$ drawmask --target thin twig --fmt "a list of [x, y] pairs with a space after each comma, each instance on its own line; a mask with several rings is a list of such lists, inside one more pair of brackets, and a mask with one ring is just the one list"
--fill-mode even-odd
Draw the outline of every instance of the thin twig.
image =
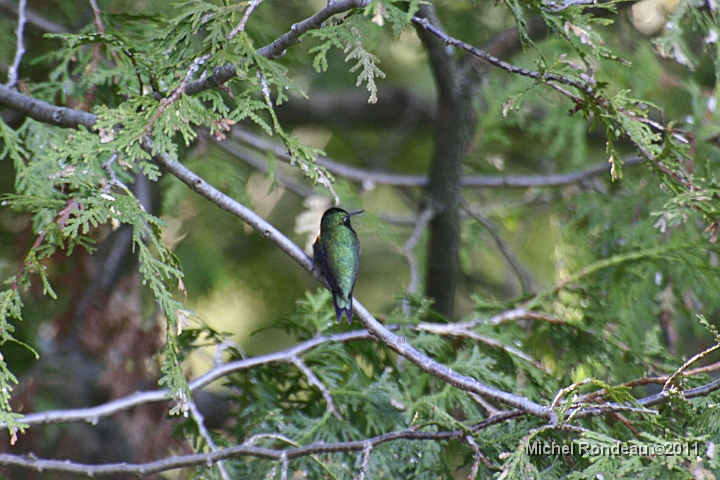
[[473, 451], [473, 455], [474, 459], [472, 467], [470, 472], [468, 476], [468, 480], [475, 480], [479, 471], [480, 462], [484, 463], [486, 467], [496, 470], [501, 470], [498, 466], [489, 461], [487, 457], [483, 454], [479, 447], [477, 443], [471, 435], [466, 435], [463, 441], [470, 446]]
[[372, 443], [367, 441], [363, 449], [361, 462], [358, 476], [357, 480], [365, 480], [365, 477], [368, 472], [369, 468], [369, 462], [371, 454], [372, 448]]
[[[198, 428], [199, 433], [205, 440], [211, 452], [217, 452], [218, 449], [205, 425], [203, 416], [199, 409], [192, 399], [188, 401], [190, 413]], [[222, 480], [230, 480], [231, 478], [226, 469], [222, 461], [217, 461], [217, 467], [220, 472]]]
[[558, 391], [553, 400], [549, 408], [556, 408], [559, 404], [560, 400], [566, 395], [571, 392], [577, 389], [578, 387], [586, 385], [591, 382], [591, 379], [587, 378], [577, 382], [576, 382]]
[[498, 414], [502, 412], [502, 411], [494, 407], [490, 404], [484, 399], [480, 396], [472, 392], [468, 394], [491, 416], [491, 417]]
[[152, 131], [152, 127], [157, 120], [169, 106], [178, 101], [185, 92], [185, 89], [195, 73], [206, 61], [210, 59], [211, 54], [205, 54], [204, 56], [198, 57], [193, 61], [180, 84], [168, 97], [162, 99], [156, 113], [150, 118], [145, 127], [146, 134], [150, 134]]
[[470, 434], [465, 437], [465, 442], [470, 446], [473, 451], [473, 455], [474, 459], [470, 472], [468, 476], [468, 480], [476, 480], [479, 470], [480, 462], [482, 454], [477, 444]]
[[281, 461], [281, 480], [288, 480], [289, 463], [289, 459], [286, 453], [284, 452], [283, 452], [280, 459]]
[[[38, 14], [30, 10], [26, 10], [25, 16], [27, 25], [35, 27], [43, 32], [59, 34], [65, 33], [69, 33], [71, 30], [64, 25], [53, 22]], [[0, 0], [0, 9], [2, 9], [9, 13], [17, 14], [19, 5], [9, 0]]]
[[123, 190], [126, 194], [130, 196], [134, 196], [132, 192], [128, 186], [118, 179], [116, 174], [111, 165], [118, 159], [119, 155], [116, 151], [107, 161], [102, 164], [102, 167], [108, 176], [109, 180], [102, 190], [107, 193], [114, 187], [118, 187]]
[[8, 80], [5, 86], [12, 88], [17, 84], [18, 78], [18, 70], [23, 56], [25, 52], [24, 42], [23, 38], [24, 34], [24, 29], [26, 21], [26, 0], [20, 0], [18, 7], [18, 23], [16, 31], [16, 52], [13, 62], [8, 70]]
[[[403, 248], [403, 254], [408, 262], [410, 273], [410, 280], [406, 288], [407, 292], [411, 295], [416, 293], [420, 282], [420, 274], [417, 259], [414, 253], [414, 249], [418, 242], [424, 230], [426, 229], [434, 214], [432, 207], [428, 206], [423, 211], [416, 219], [414, 228], [412, 233], [406, 242]], [[408, 299], [404, 299], [402, 305], [403, 313], [408, 317], [411, 313], [410, 304]]]
[[[461, 179], [461, 186], [471, 188], [512, 188], [555, 187], [580, 183], [597, 176], [610, 173], [611, 166], [607, 162], [603, 162], [580, 171], [561, 174], [539, 175], [482, 175], [466, 176]], [[404, 187], [426, 187], [428, 183], [428, 177], [424, 175], [395, 174], [370, 170], [349, 166], [324, 156], [318, 156], [316, 162], [334, 175], [358, 182], [371, 182], [377, 184]], [[239, 142], [263, 152], [271, 151], [276, 157], [288, 161], [292, 160], [282, 145], [264, 140], [258, 136], [241, 128], [233, 128], [230, 135]], [[636, 155], [623, 158], [624, 166], [634, 166], [645, 162], [645, 158]]]
[[308, 31], [320, 28], [328, 19], [337, 14], [342, 13], [354, 8], [361, 8], [370, 3], [370, 0], [337, 0], [333, 1], [329, 1], [326, 6], [310, 17], [298, 23], [293, 24], [290, 30], [274, 41], [270, 44], [257, 50], [256, 53], [268, 58], [276, 58], [284, 54], [285, 50], [299, 41], [300, 36]]
[[[290, 357], [299, 356], [326, 342], [344, 342], [373, 339], [372, 335], [363, 329], [331, 335], [317, 337], [281, 351], [273, 353], [226, 363], [215, 366], [203, 374], [188, 382], [190, 391], [194, 392], [230, 374], [263, 365], [278, 363], [288, 363]], [[97, 406], [77, 409], [55, 410], [25, 414], [22, 422], [30, 426], [62, 423], [81, 422], [96, 423], [100, 419], [142, 405], [168, 401], [169, 389], [159, 389], [154, 391], [137, 392], [129, 395]], [[0, 423], [0, 427], [4, 427], [5, 423]]]
[[543, 321], [556, 324], [566, 324], [567, 322], [545, 313], [531, 310], [524, 308], [517, 308], [497, 314], [488, 319], [482, 318], [460, 323], [464, 328], [474, 328], [480, 325], [486, 324], [493, 325], [497, 325], [508, 322], [523, 320], [534, 320]]
[[443, 324], [422, 322], [416, 326], [413, 330], [423, 331], [440, 335], [468, 338], [505, 351], [509, 354], [513, 355], [526, 361], [546, 373], [550, 373], [545, 366], [525, 353], [511, 346], [502, 343], [494, 339], [479, 334], [465, 327], [460, 323]]
[[574, 87], [581, 91], [591, 98], [596, 98], [597, 94], [592, 84], [581, 80], [574, 79], [560, 75], [546, 72], [542, 73], [515, 66], [503, 61], [484, 51], [450, 36], [432, 24], [426, 18], [414, 17], [411, 20], [416, 24], [435, 35], [447, 45], [453, 45], [494, 65], [510, 73], [516, 74], [537, 80], [548, 82], [550, 81]]
[[597, 3], [597, 0], [562, 0], [558, 2], [550, 1], [545, 3], [541, 8], [547, 12], [556, 13], [571, 7], [572, 6], [579, 6], [592, 5]]
[[[619, 387], [627, 387], [632, 388], [652, 384], [665, 384], [670, 377], [670, 375], [664, 375], [666, 376], [650, 377], [644, 377], [620, 384]], [[688, 377], [716, 371], [720, 370], [720, 362], [715, 362], [715, 363], [705, 366], [685, 371], [683, 376]], [[607, 392], [604, 388], [581, 396], [579, 400], [584, 402], [595, 401], [600, 398], [603, 398]]]
[[581, 413], [586, 409], [593, 411], [593, 416], [610, 413], [627, 412], [638, 413], [655, 416], [659, 413], [657, 410], [646, 408], [641, 406], [639, 407], [628, 404], [607, 403], [609, 404], [594, 404], [590, 405], [584, 404], [574, 404], [568, 411], [569, 414], [565, 420], [568, 423], [575, 418], [582, 418]]
[[98, 31], [102, 33], [105, 32], [105, 28], [104, 24], [102, 20], [101, 12], [99, 8], [96, 0], [89, 0], [93, 13], [95, 25]]
[[[219, 141], [213, 138], [216, 144], [228, 153], [237, 158], [242, 160], [256, 170], [265, 173], [270, 171], [268, 161], [249, 149], [231, 141]], [[304, 198], [315, 195], [315, 190], [298, 181], [280, 172], [274, 171], [272, 173], [274, 179], [285, 188]]]
[[322, 394], [326, 402], [326, 407], [328, 411], [334, 415], [337, 419], [342, 420], [342, 416], [337, 409], [329, 390], [320, 380], [310, 368], [297, 356], [294, 355], [289, 357], [289, 362], [291, 363], [303, 373], [311, 386], [315, 386]]
[[669, 377], [663, 386], [663, 393], [667, 394], [673, 386], [676, 379], [682, 375], [684, 371], [688, 369], [690, 365], [691, 365], [702, 358], [720, 348], [720, 342], [691, 357], [688, 361], [687, 361], [675, 372]]
[[523, 293], [527, 293], [535, 289], [536, 283], [532, 276], [523, 266], [515, 254], [510, 246], [502, 237], [497, 226], [489, 219], [485, 217], [479, 212], [468, 204], [464, 204], [464, 209], [468, 214], [482, 225], [488, 231], [495, 242], [498, 249], [518, 279], [520, 283]]
[[251, 0], [248, 5], [241, 20], [237, 26], [227, 35], [226, 42], [232, 40], [239, 32], [244, 31], [247, 22], [251, 13], [263, 0]]

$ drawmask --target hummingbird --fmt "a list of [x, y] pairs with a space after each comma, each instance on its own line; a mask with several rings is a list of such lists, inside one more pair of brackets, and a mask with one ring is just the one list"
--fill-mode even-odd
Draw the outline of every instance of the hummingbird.
[[352, 302], [354, 285], [358, 274], [360, 255], [360, 247], [358, 238], [350, 223], [350, 217], [362, 213], [363, 210], [351, 213], [339, 208], [329, 208], [322, 216], [319, 234], [313, 245], [313, 266], [316, 273], [325, 278], [331, 289], [337, 319], [338, 323], [345, 312], [349, 325], [352, 321]]

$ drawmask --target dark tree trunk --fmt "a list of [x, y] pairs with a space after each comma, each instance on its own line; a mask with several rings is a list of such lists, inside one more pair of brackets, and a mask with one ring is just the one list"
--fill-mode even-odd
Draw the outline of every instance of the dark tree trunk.
[[[477, 122], [474, 104], [474, 98], [479, 86], [481, 76], [479, 72], [467, 58], [458, 60], [443, 42], [419, 26], [418, 32], [429, 54], [438, 94], [435, 128], [435, 146], [429, 174], [429, 184], [427, 190], [427, 201], [434, 214], [430, 224], [430, 235], [428, 249], [428, 265], [426, 275], [426, 296], [434, 301], [434, 310], [446, 318], [453, 318], [458, 275], [458, 254], [460, 239], [460, 209], [462, 201], [461, 179], [463, 161], [473, 136]], [[423, 6], [419, 14], [435, 25], [439, 25], [431, 6]]]

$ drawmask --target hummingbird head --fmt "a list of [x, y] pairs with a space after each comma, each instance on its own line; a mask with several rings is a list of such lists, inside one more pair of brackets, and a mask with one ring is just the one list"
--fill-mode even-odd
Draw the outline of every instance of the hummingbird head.
[[339, 208], [329, 208], [323, 215], [321, 222], [321, 231], [342, 226], [351, 227], [350, 222], [350, 216], [356, 215], [365, 212], [362, 210], [351, 213]]

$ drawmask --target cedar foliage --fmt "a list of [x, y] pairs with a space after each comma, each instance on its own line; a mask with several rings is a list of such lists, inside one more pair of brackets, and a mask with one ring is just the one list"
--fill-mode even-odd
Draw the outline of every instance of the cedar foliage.
[[[716, 327], [720, 309], [717, 234], [720, 229], [718, 119], [715, 107], [719, 25], [714, 3], [684, 0], [667, 13], [667, 26], [651, 40], [630, 31], [627, 6], [613, 1], [600, 4], [506, 0], [497, 4], [440, 2], [435, 6], [449, 36], [477, 46], [513, 24], [524, 48], [505, 60], [519, 69], [485, 65], [477, 101], [478, 121], [475, 140], [465, 162], [465, 174], [573, 172], [609, 158], [613, 169], [602, 179], [556, 188], [464, 190], [468, 214], [462, 224], [462, 318], [440, 319], [420, 293], [396, 289], [376, 314], [417, 349], [461, 374], [555, 409], [556, 422], [525, 415], [480, 428], [496, 408], [400, 359], [385, 344], [370, 340], [322, 342], [300, 356], [332, 398], [332, 408], [314, 380], [290, 362], [262, 364], [224, 377], [235, 420], [210, 433], [218, 449], [253, 440], [253, 445], [277, 449], [314, 444], [361, 441], [393, 432], [461, 432], [444, 439], [399, 438], [373, 447], [367, 456], [357, 450], [301, 456], [288, 464], [302, 478], [424, 478], [596, 478], [714, 478], [720, 471], [713, 444], [718, 434], [717, 393], [686, 399], [678, 392], [710, 383], [708, 374], [679, 377], [657, 412], [641, 408], [636, 400], [660, 391], [664, 383], [637, 380], [675, 373], [687, 358], [719, 343]], [[145, 294], [146, 318], [164, 326], [164, 347], [154, 358], [160, 384], [168, 389], [176, 439], [186, 439], [196, 452], [212, 448], [188, 410], [190, 393], [183, 361], [197, 348], [223, 344], [227, 335], [192, 317], [184, 297], [211, 289], [241, 265], [219, 244], [244, 234], [216, 207], [196, 202], [188, 190], [159, 168], [152, 156], [163, 154], [179, 160], [244, 204], [252, 203], [246, 188], [252, 171], [207, 145], [240, 128], [283, 145], [293, 168], [285, 169], [275, 151], [261, 151], [270, 178], [279, 185], [288, 174], [322, 194], [369, 211], [354, 223], [362, 241], [375, 233], [385, 259], [401, 253], [411, 231], [402, 221], [388, 221], [364, 186], [332, 174], [314, 159], [326, 151], [304, 143], [283, 120], [283, 105], [305, 97], [312, 103], [317, 87], [363, 87], [369, 103], [381, 108], [384, 82], [411, 85], [387, 51], [421, 27], [412, 23], [424, 2], [376, 0], [345, 11], [306, 33], [278, 59], [257, 50], [288, 30], [287, 16], [297, 22], [323, 7], [261, 3], [239, 30], [248, 2], [191, 0], [174, 4], [172, 14], [124, 11], [110, 2], [102, 16], [102, 30], [92, 20], [77, 33], [44, 35], [61, 47], [47, 52], [29, 49], [23, 64], [28, 75], [19, 88], [26, 96], [98, 115], [94, 128], [62, 129], [32, 118], [0, 123], [3, 162], [12, 164], [14, 183], [2, 197], [3, 210], [29, 217], [34, 241], [10, 269], [0, 299], [0, 344], [4, 352], [14, 342], [43, 356], [39, 343], [21, 322], [40, 289], [48, 309], [62, 308], [55, 281], [64, 261], [99, 247], [98, 232], [128, 225]], [[297, 294], [295, 308], [272, 319], [267, 329], [284, 331], [296, 343], [345, 331], [348, 326], [334, 324], [330, 293], [302, 279], [285, 286], [279, 270], [264, 269], [263, 286]], [[666, 455], [531, 455], [527, 448], [536, 441], [580, 445], [641, 447], [669, 441], [701, 446]], [[28, 361], [0, 356], [0, 420], [13, 437], [31, 430], [13, 406], [13, 392]], [[422, 125], [409, 133], [383, 168], [419, 172], [428, 159]], [[353, 132], [328, 124], [334, 136], [325, 149], [336, 158], [360, 156], [346, 145], [381, 147], [382, 127]], [[198, 232], [176, 251], [162, 241], [167, 215], [194, 203], [201, 214], [189, 224]], [[493, 220], [536, 280], [525, 290], [503, 264], [491, 230], [475, 216]], [[225, 459], [223, 466], [232, 478], [282, 478], [281, 462], [250, 456]], [[130, 189], [140, 175], [158, 183], [162, 211], [150, 211]], [[186, 87], [230, 65], [236, 73], [221, 85], [186, 95]], [[628, 411], [576, 418], [574, 408], [607, 402], [626, 405]], [[489, 319], [520, 306], [554, 319], [493, 322]], [[422, 325], [449, 322], [472, 324], [465, 336], [440, 335]], [[217, 466], [201, 464], [186, 473], [187, 478], [222, 478]], [[528, 22], [539, 15], [548, 27], [548, 37], [541, 40], [528, 33]], [[422, 191], [407, 188], [403, 198], [420, 214]], [[422, 268], [426, 265], [424, 235], [412, 251]], [[225, 348], [226, 362], [245, 358], [241, 348]], [[641, 167], [623, 165], [633, 154], [646, 158]], [[301, 212], [297, 197], [285, 216]], [[493, 14], [499, 25], [488, 26], [483, 16]], [[289, 232], [290, 224], [277, 216], [273, 220]], [[471, 55], [455, 46], [451, 56]], [[418, 155], [417, 165], [402, 159]]]

